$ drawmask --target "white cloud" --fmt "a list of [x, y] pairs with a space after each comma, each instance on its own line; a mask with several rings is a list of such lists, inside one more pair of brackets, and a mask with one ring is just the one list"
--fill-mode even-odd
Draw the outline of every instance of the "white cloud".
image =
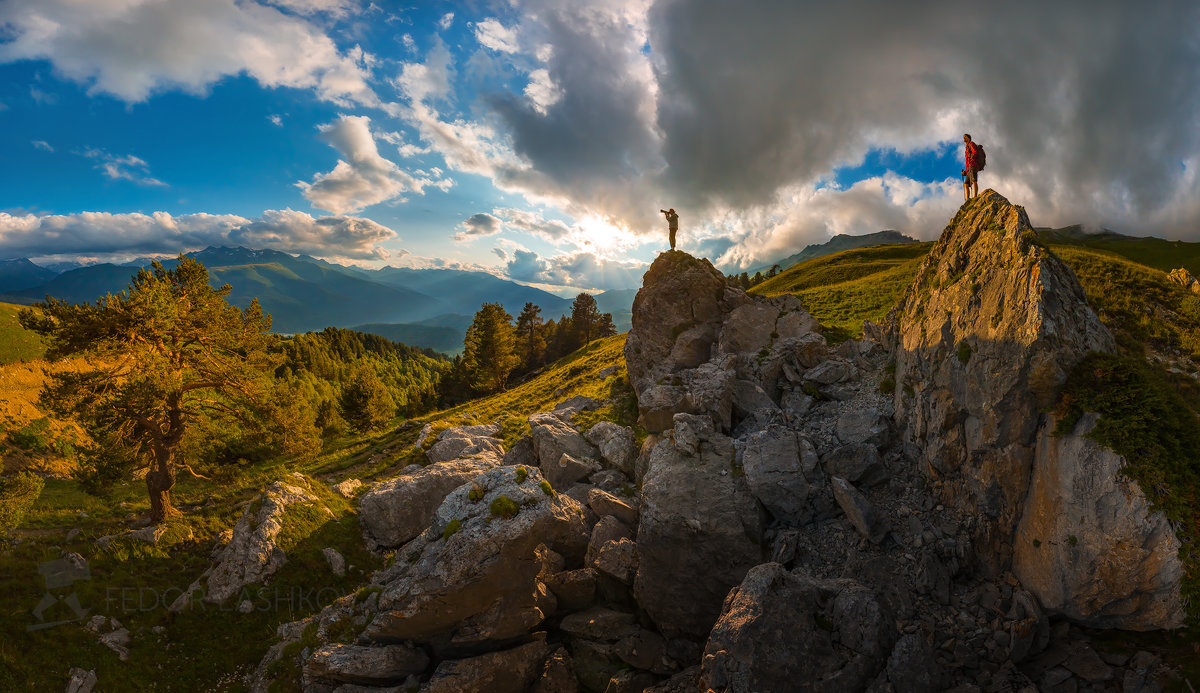
[[290, 210], [267, 210], [258, 219], [248, 219], [237, 215], [191, 214], [173, 216], [167, 212], [114, 214], [103, 212], [88, 212], [66, 215], [12, 215], [0, 212], [0, 257], [60, 257], [108, 255], [168, 254], [224, 245], [242, 245], [255, 248], [268, 248], [323, 257], [362, 260], [383, 260], [389, 253], [377, 244], [395, 237], [395, 232], [371, 220], [347, 216], [317, 217]]
[[477, 41], [482, 45], [492, 50], [504, 53], [516, 53], [519, 49], [519, 44], [515, 28], [505, 28], [496, 18], [488, 18], [476, 24], [474, 33]]
[[[324, 32], [304, 19], [252, 1], [218, 0], [98, 0], [83, 2], [68, 0], [0, 3], [0, 24], [6, 28], [6, 41], [0, 44], [0, 62], [48, 59], [61, 76], [87, 86], [90, 94], [106, 93], [128, 102], [142, 102], [155, 93], [175, 88], [199, 94], [223, 77], [246, 73], [266, 87], [289, 87], [314, 90], [320, 98], [340, 104], [377, 105], [378, 99], [367, 83], [368, 74], [361, 62], [341, 52]], [[342, 6], [346, 3], [293, 0], [288, 6]]]
[[536, 69], [529, 73], [530, 80], [523, 93], [538, 113], [545, 115], [550, 107], [562, 100], [563, 90], [551, 80], [547, 69]]
[[95, 167], [102, 172], [104, 176], [112, 180], [127, 180], [140, 185], [156, 187], [166, 186], [166, 183], [151, 176], [148, 163], [137, 156], [131, 155], [115, 155], [101, 149], [89, 148], [79, 154], [96, 162]]
[[300, 182], [296, 184], [315, 207], [339, 214], [355, 212], [369, 206], [397, 198], [406, 193], [423, 194], [425, 188], [432, 186], [446, 190], [453, 182], [449, 179], [432, 177], [421, 172], [409, 173], [380, 155], [370, 128], [370, 119], [365, 116], [341, 116], [337, 121], [321, 126], [322, 137], [342, 155], [332, 171], [314, 176], [312, 183]]
[[546, 284], [584, 289], [616, 289], [635, 288], [640, 286], [647, 263], [632, 261], [622, 261], [600, 258], [591, 253], [583, 252], [544, 257], [533, 251], [515, 247], [507, 257], [505, 268], [508, 277], [518, 281]]
[[31, 143], [34, 148], [45, 151], [50, 152], [54, 152], [54, 148], [47, 142], [43, 140], [32, 140]]
[[444, 15], [441, 18], [438, 22], [438, 26], [442, 31], [449, 29], [453, 24], [455, 16], [453, 12], [449, 12]]
[[276, 126], [281, 127], [283, 126], [283, 120], [281, 115], [277, 114], [272, 114], [267, 117], [269, 121]]
[[571, 226], [560, 220], [554, 219], [546, 219], [542, 214], [535, 211], [512, 208], [498, 208], [493, 211], [504, 223], [508, 227], [518, 231], [535, 235], [549, 241], [557, 241], [566, 237], [572, 230]]

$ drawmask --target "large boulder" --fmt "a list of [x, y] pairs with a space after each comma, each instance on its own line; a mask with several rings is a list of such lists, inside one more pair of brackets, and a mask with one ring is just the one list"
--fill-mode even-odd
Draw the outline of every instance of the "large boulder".
[[418, 536], [428, 527], [437, 508], [451, 491], [469, 482], [487, 470], [499, 466], [501, 461], [492, 454], [473, 459], [464, 459], [432, 464], [415, 473], [376, 483], [359, 500], [359, 516], [368, 545], [377, 548], [395, 548]]
[[722, 431], [730, 430], [732, 413], [742, 418], [760, 407], [774, 408], [780, 392], [776, 382], [787, 364], [794, 361], [794, 347], [815, 333], [817, 323], [794, 295], [770, 297], [751, 295], [729, 284], [709, 262], [675, 250], [660, 255], [646, 274], [633, 306], [632, 327], [624, 347], [630, 380], [638, 397], [640, 424], [654, 434], [668, 429], [675, 413], [708, 414]]
[[304, 664], [304, 674], [309, 677], [328, 682], [379, 686], [399, 684], [405, 681], [409, 676], [421, 674], [429, 664], [429, 658], [424, 652], [407, 645], [393, 645], [382, 647], [370, 647], [357, 645], [327, 644], [317, 649]]
[[975, 547], [991, 573], [999, 573], [1011, 558], [1011, 539], [1028, 487], [1040, 412], [1048, 408], [1070, 369], [1089, 351], [1112, 351], [1115, 341], [1090, 307], [1072, 271], [1047, 249], [1039, 245], [1025, 211], [990, 189], [963, 205], [920, 266], [916, 279], [888, 318], [886, 329], [895, 360], [895, 416], [905, 441], [919, 450], [925, 464], [942, 479], [943, 499], [979, 516]]
[[734, 451], [732, 439], [716, 431], [709, 417], [680, 414], [675, 417], [672, 435], [661, 440], [653, 449], [643, 483], [637, 540], [638, 568], [634, 586], [635, 598], [664, 635], [702, 637], [712, 628], [728, 590], [740, 582], [749, 568], [763, 561], [763, 515], [743, 476], [733, 473]]
[[426, 451], [426, 456], [429, 462], [434, 464], [462, 458], [481, 457], [489, 457], [502, 458], [505, 454], [498, 424], [482, 424], [477, 425], [453, 427], [446, 429], [439, 434], [437, 442]]
[[507, 650], [488, 653], [463, 659], [442, 661], [437, 667], [429, 683], [421, 689], [422, 693], [524, 693], [542, 676], [544, 663], [550, 649], [544, 641], [536, 640]]
[[1091, 627], [1143, 630], [1181, 626], [1185, 616], [1179, 585], [1185, 571], [1178, 557], [1180, 543], [1162, 512], [1151, 512], [1148, 501], [1138, 484], [1121, 474], [1124, 459], [1086, 436], [1095, 427], [1096, 415], [1086, 414], [1071, 435], [1051, 435], [1055, 421], [1051, 418], [1038, 442], [1032, 481], [1014, 542], [1013, 572], [1047, 610]]
[[763, 691], [807, 691], [835, 693], [864, 690], [884, 668], [896, 637], [892, 613], [873, 591], [850, 579], [818, 580], [803, 574], [790, 573], [777, 563], [766, 563], [753, 568], [739, 585], [729, 593], [720, 616], [707, 641], [702, 662], [702, 687], [728, 693], [753, 693]]
[[777, 520], [794, 525], [802, 524], [812, 517], [812, 504], [809, 496], [814, 482], [818, 481], [820, 474], [816, 451], [810, 442], [784, 426], [771, 425], [749, 435], [744, 446], [742, 462], [746, 480], [752, 493]]
[[638, 452], [636, 438], [632, 429], [609, 421], [602, 421], [597, 423], [586, 432], [585, 437], [588, 441], [597, 447], [605, 462], [628, 476], [633, 476], [634, 470], [634, 465]]
[[577, 565], [583, 558], [589, 536], [582, 506], [568, 496], [542, 488], [542, 478], [535, 468], [497, 467], [450, 493], [438, 508], [429, 529], [414, 541], [412, 564], [396, 564], [384, 579], [379, 612], [367, 627], [366, 636], [380, 642], [410, 641], [432, 646], [436, 652], [454, 651], [503, 642], [525, 635], [555, 609], [556, 600], [538, 576], [554, 572], [555, 556], [566, 557]]
[[587, 460], [598, 463], [600, 458], [600, 452], [582, 436], [576, 428], [553, 413], [542, 412], [531, 415], [528, 420], [531, 428], [531, 436], [534, 453], [542, 466], [557, 463], [564, 453], [579, 460]]
[[[173, 612], [187, 607], [194, 595], [199, 594], [205, 602], [218, 604], [237, 594], [246, 586], [265, 582], [288, 561], [286, 553], [277, 540], [286, 520], [286, 512], [289, 506], [304, 504], [319, 505], [319, 499], [311, 492], [309, 479], [298, 473], [292, 473], [284, 480], [276, 481], [269, 485], [256, 500], [248, 505], [233, 530], [229, 541], [216, 554], [214, 563], [170, 607]], [[326, 507], [325, 512], [333, 516]]]
[[643, 277], [643, 286], [637, 293], [632, 307], [631, 326], [624, 348], [631, 384], [639, 394], [677, 371], [698, 367], [710, 359], [713, 344], [718, 340], [725, 313], [752, 300], [743, 291], [730, 287], [722, 274], [705, 259], [698, 259], [681, 251], [668, 251], [659, 255]]

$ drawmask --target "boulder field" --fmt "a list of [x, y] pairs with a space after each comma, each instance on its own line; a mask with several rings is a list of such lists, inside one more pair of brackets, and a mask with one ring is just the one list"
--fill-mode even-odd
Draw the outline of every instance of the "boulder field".
[[[249, 681], [252, 690], [269, 691], [280, 658], [294, 658], [304, 691], [533, 691], [539, 693], [854, 691], [1155, 691], [1158, 660], [1146, 653], [1101, 657], [1084, 628], [1170, 629], [1184, 621], [1178, 539], [1134, 483], [1120, 475], [1122, 459], [1085, 437], [1096, 419], [1085, 415], [1074, 432], [1054, 437], [1054, 418], [1043, 413], [1071, 367], [1090, 351], [1112, 351], [1114, 340], [1089, 306], [1071, 270], [1037, 243], [1024, 210], [988, 190], [962, 207], [931, 252], [902, 300], [882, 326], [864, 325], [864, 338], [830, 345], [798, 298], [757, 296], [730, 286], [710, 263], [678, 251], [663, 252], [652, 265], [636, 298], [625, 354], [642, 432], [604, 421], [582, 432], [573, 422], [574, 404], [529, 416], [530, 434], [506, 450], [496, 423], [446, 429], [427, 450], [428, 463], [372, 485], [356, 498], [367, 545], [395, 556], [368, 584], [307, 619], [279, 627], [278, 640]], [[206, 575], [210, 595], [268, 572], [279, 559], [266, 547], [271, 521], [266, 515], [239, 523], [218, 567]], [[301, 493], [279, 485], [254, 512], [269, 513]]]

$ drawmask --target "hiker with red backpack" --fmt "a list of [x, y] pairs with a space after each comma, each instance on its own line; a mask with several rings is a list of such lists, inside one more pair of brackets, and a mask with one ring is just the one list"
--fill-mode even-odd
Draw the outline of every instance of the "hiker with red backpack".
[[965, 146], [965, 168], [961, 174], [964, 180], [964, 190], [965, 196], [968, 201], [974, 196], [978, 195], [978, 185], [977, 174], [985, 167], [986, 156], [982, 146], [973, 142], [970, 134], [964, 134], [963, 139]]

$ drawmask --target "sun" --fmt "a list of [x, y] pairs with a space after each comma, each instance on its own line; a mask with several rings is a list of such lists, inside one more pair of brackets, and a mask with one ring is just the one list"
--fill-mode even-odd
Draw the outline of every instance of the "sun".
[[597, 215], [589, 215], [578, 220], [568, 239], [581, 250], [589, 252], [599, 257], [610, 259], [623, 256], [632, 248], [639, 244], [640, 239], [626, 228]]

